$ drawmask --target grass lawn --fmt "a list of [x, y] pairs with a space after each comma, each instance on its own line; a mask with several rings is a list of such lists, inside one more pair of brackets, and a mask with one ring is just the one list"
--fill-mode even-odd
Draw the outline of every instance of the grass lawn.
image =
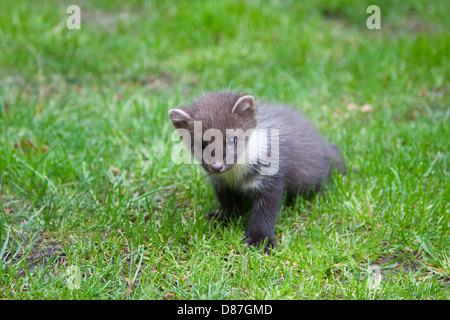
[[[268, 1], [80, 1], [76, 0], [22, 1], [0, 1], [0, 299], [450, 299], [450, 185], [449, 181], [450, 109], [449, 83], [450, 59], [450, 7], [447, 0], [427, 1]], [[298, 198], [292, 206], [283, 206], [275, 228], [279, 247], [269, 256], [241, 242], [246, 226], [245, 216], [226, 227], [212, 223], [205, 215], [219, 205], [201, 167], [192, 165], [176, 165], [171, 161], [173, 127], [166, 113], [172, 108], [186, 104], [202, 93], [230, 88], [254, 95], [259, 100], [283, 102], [303, 111], [325, 137], [340, 147], [349, 168], [348, 176], [334, 175], [323, 197]], [[381, 30], [368, 30], [366, 8], [373, 3], [381, 8]], [[67, 29], [67, 6], [77, 4], [81, 10], [81, 29]]]

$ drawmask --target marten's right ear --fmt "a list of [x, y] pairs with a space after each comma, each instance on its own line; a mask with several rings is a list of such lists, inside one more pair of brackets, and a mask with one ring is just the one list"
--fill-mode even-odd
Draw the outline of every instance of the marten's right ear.
[[179, 128], [186, 128], [191, 121], [193, 121], [192, 117], [188, 115], [185, 111], [182, 110], [177, 108], [178, 109], [171, 109], [168, 114], [172, 123], [173, 123], [174, 127], [178, 129]]
[[243, 116], [248, 115], [252, 115], [252, 116], [256, 114], [256, 103], [254, 97], [250, 95], [246, 95], [242, 97], [238, 99], [238, 100], [235, 104], [232, 110], [232, 114], [237, 114]]

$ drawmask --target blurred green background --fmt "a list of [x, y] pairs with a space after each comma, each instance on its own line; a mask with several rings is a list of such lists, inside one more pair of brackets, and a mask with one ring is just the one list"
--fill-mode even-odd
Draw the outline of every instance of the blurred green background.
[[[0, 1], [0, 213], [1, 298], [14, 299], [36, 298], [193, 299], [202, 298], [273, 299], [426, 299], [448, 299], [450, 195], [448, 158], [450, 137], [449, 60], [449, 1], [241, 1]], [[280, 101], [302, 110], [326, 138], [340, 146], [351, 174], [336, 178], [325, 198], [299, 199], [293, 207], [283, 208], [276, 230], [280, 248], [269, 257], [244, 248], [240, 240], [245, 229], [245, 217], [230, 228], [215, 227], [204, 218], [204, 213], [218, 205], [201, 169], [173, 164], [171, 158], [173, 128], [167, 116], [168, 109], [189, 103], [202, 92], [233, 89], [254, 95], [258, 101]], [[381, 10], [381, 30], [368, 30], [366, 8], [375, 3]], [[81, 10], [81, 29], [69, 30], [66, 25], [68, 5], [78, 5]], [[83, 279], [80, 291], [67, 288], [68, 266], [79, 266]], [[373, 286], [369, 270], [372, 265], [383, 271], [383, 285]]]

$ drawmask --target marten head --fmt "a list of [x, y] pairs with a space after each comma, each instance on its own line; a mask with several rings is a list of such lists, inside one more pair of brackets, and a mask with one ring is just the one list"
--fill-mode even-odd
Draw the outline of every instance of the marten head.
[[249, 138], [257, 123], [256, 116], [256, 106], [255, 99], [250, 95], [241, 95], [230, 92], [221, 92], [217, 93], [211, 93], [198, 98], [188, 107], [181, 106], [169, 111], [169, 116], [174, 126], [195, 157], [209, 173], [223, 173], [233, 168], [235, 164], [245, 164], [245, 152]]

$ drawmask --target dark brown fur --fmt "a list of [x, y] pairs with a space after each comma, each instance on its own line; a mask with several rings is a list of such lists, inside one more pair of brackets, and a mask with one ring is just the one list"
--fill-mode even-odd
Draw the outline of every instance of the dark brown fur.
[[[265, 243], [265, 251], [269, 253], [270, 247], [276, 245], [273, 232], [277, 215], [285, 194], [294, 197], [299, 194], [308, 196], [319, 190], [330, 177], [333, 171], [346, 172], [345, 165], [339, 150], [335, 145], [326, 143], [309, 122], [296, 110], [280, 105], [256, 105], [253, 97], [229, 92], [220, 92], [205, 95], [197, 99], [188, 107], [181, 107], [169, 111], [169, 115], [176, 129], [188, 129], [192, 136], [194, 121], [202, 121], [202, 134], [212, 127], [223, 132], [223, 141], [202, 141], [203, 148], [211, 143], [223, 142], [223, 155], [230, 151], [226, 146], [226, 129], [240, 129], [244, 130], [275, 129], [279, 130], [278, 170], [272, 174], [261, 175], [267, 164], [259, 159], [257, 163], [249, 164], [227, 164], [223, 161], [216, 161], [212, 164], [206, 164], [202, 156], [201, 163], [209, 175], [220, 203], [220, 212], [209, 213], [208, 216], [215, 216], [221, 220], [229, 219], [233, 212], [241, 213], [246, 211], [245, 203], [250, 202], [250, 213], [248, 227], [245, 236], [249, 244], [259, 247], [263, 243]], [[255, 141], [246, 136], [242, 148], [235, 146], [236, 158]], [[191, 139], [191, 151], [194, 152], [194, 139]]]

